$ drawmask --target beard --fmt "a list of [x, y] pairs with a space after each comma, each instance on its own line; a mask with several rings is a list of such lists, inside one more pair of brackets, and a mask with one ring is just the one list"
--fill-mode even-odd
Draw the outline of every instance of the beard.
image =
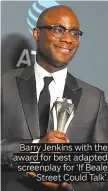
[[67, 67], [68, 63], [69, 62], [65, 62], [59, 61], [50, 56], [45, 54], [41, 51], [38, 49], [37, 52], [37, 59], [38, 57], [38, 56], [45, 62], [49, 65], [54, 66], [52, 67], [59, 68], [60, 69], [61, 67], [61, 69]]
[[68, 63], [63, 62], [55, 60], [54, 61], [52, 60], [51, 64], [53, 65], [51, 66], [58, 68], [56, 67], [63, 68], [67, 67]]

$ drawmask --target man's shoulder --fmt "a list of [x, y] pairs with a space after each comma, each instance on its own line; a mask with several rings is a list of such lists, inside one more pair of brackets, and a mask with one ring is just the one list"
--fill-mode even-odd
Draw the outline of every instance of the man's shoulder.
[[82, 88], [82, 95], [81, 97], [84, 102], [84, 103], [88, 103], [90, 108], [90, 104], [92, 108], [94, 104], [95, 108], [97, 104], [97, 107], [100, 103], [101, 99], [105, 99], [104, 94], [104, 92], [100, 89], [99, 88], [84, 81], [80, 79], [75, 78], [77, 79], [76, 80], [77, 82], [79, 87]]
[[11, 80], [12, 78], [12, 80], [16, 78], [16, 77], [20, 77], [26, 79], [27, 76], [28, 78], [34, 75], [34, 66], [32, 63], [32, 65], [28, 67], [20, 68], [12, 69], [7, 72], [6, 71], [3, 75], [2, 73], [2, 77], [1, 75], [3, 81]]
[[1, 75], [2, 79], [4, 79], [9, 78], [7, 79], [11, 78], [14, 78], [16, 76], [20, 76], [24, 69], [25, 68], [20, 68], [16, 69], [12, 69], [6, 72]]
[[88, 90], [97, 91], [101, 91], [101, 89], [100, 89], [94, 85], [90, 84], [89, 83], [77, 78], [76, 77], [77, 84], [78, 82], [79, 87], [82, 87], [80, 88], [90, 91]]
[[19, 69], [15, 69], [9, 70], [9, 71], [4, 73], [4, 74], [1, 75], [1, 85], [2, 91], [3, 91], [14, 88], [16, 83], [16, 77], [21, 75], [24, 69], [22, 68], [17, 68]]
[[89, 83], [82, 80], [78, 78], [74, 77], [75, 78], [79, 88], [81, 88], [83, 93], [87, 95], [85, 96], [89, 95], [87, 96], [91, 97], [89, 96], [94, 97], [100, 97], [103, 93], [103, 91], [99, 88], [93, 85], [89, 84]]

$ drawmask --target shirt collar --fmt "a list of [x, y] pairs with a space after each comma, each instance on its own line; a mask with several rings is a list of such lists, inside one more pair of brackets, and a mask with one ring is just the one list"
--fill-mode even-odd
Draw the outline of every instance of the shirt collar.
[[35, 72], [35, 77], [36, 75], [39, 79], [43, 79], [45, 76], [50, 76], [48, 77], [52, 76], [54, 80], [55, 83], [57, 84], [61, 84], [62, 81], [65, 81], [67, 74], [67, 67], [63, 69], [53, 73], [50, 73], [48, 72], [38, 64], [37, 65], [37, 61], [34, 66]]
[[50, 76], [52, 75], [39, 65], [38, 66], [37, 61], [34, 65], [35, 75], [37, 77], [40, 79], [42, 79], [46, 76]]
[[56, 84], [60, 84], [64, 81], [65, 81], [67, 74], [67, 67], [63, 69], [56, 72], [52, 73], [52, 75]]

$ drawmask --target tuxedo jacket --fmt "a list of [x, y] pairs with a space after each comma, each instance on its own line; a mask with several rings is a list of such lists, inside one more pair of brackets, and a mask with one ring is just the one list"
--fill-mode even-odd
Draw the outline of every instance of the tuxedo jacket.
[[[13, 163], [12, 162], [12, 156], [14, 152], [19, 152], [19, 142], [31, 142], [35, 139], [40, 139], [40, 133], [38, 115], [38, 108], [36, 94], [36, 83], [34, 71], [34, 65], [26, 68], [16, 69], [9, 72], [5, 74], [2, 78], [2, 126], [1, 130], [2, 140], [2, 164], [4, 165], [8, 162], [8, 166], [12, 167]], [[75, 114], [66, 132], [69, 140], [73, 143], [108, 143], [108, 107], [105, 101], [104, 94], [101, 90], [86, 83], [74, 77], [68, 73], [66, 80], [63, 97], [65, 98], [71, 99], [73, 104], [74, 104], [74, 108]], [[78, 188], [78, 182], [77, 184], [77, 190], [81, 191], [82, 186]], [[90, 188], [90, 191], [92, 190], [92, 186], [88, 186], [85, 190]], [[98, 187], [96, 185], [95, 189]]]

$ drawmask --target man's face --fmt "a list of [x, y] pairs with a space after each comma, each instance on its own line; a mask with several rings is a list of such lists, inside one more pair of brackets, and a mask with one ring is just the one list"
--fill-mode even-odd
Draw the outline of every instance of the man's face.
[[[60, 38], [55, 37], [52, 31], [53, 30], [44, 29], [40, 29], [39, 32], [39, 37], [37, 43], [37, 49], [41, 54], [41, 55], [52, 63], [57, 67], [58, 66], [66, 66], [71, 59], [72, 59], [76, 52], [78, 48], [79, 44], [79, 38], [76, 38], [71, 35], [70, 34], [68, 30], [66, 30], [65, 35]], [[46, 26], [54, 24], [58, 24], [63, 26], [67, 29], [79, 29], [79, 24], [77, 19], [75, 15], [71, 12], [66, 10], [66, 12], [65, 13], [62, 9], [61, 11], [56, 10], [51, 13], [48, 14], [45, 21], [44, 26]]]

